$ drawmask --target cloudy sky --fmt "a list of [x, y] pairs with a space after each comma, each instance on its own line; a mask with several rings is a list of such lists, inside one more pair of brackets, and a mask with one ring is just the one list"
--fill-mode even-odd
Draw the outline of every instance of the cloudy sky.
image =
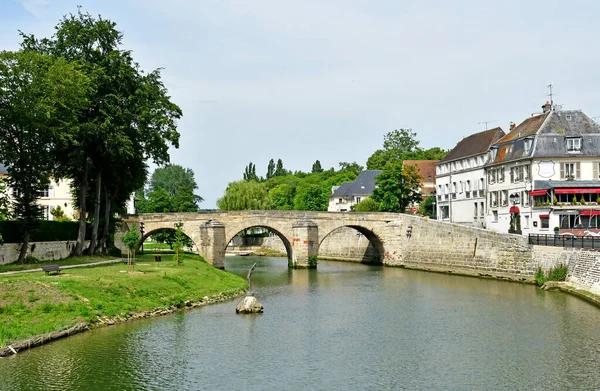
[[204, 208], [213, 208], [229, 182], [241, 178], [244, 167], [252, 160], [264, 176], [269, 158], [282, 158], [287, 169], [308, 171], [317, 158], [325, 168], [337, 167], [339, 161], [355, 161], [364, 165], [370, 154], [381, 146], [384, 133], [397, 128], [413, 128], [423, 147], [452, 148], [461, 138], [485, 128], [484, 121], [507, 130], [509, 121], [521, 122], [545, 102], [548, 83], [554, 84], [555, 102], [572, 109], [580, 108], [592, 116], [600, 116], [600, 51], [597, 39], [600, 34], [600, 2], [595, 0], [502, 0], [407, 1], [391, 0], [0, 0], [0, 49], [11, 50], [19, 46], [18, 30], [48, 37], [62, 15], [76, 12], [79, 3], [85, 11], [113, 20], [125, 34], [124, 48], [130, 49], [144, 70], [164, 67], [163, 78], [174, 102], [180, 105], [185, 115], [179, 124], [181, 147], [171, 152], [172, 162], [194, 169]]

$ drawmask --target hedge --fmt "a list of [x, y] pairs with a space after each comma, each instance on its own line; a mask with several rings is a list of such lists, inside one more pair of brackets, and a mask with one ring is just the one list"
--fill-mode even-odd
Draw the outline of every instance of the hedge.
[[[65, 241], [76, 241], [78, 234], [78, 222], [72, 221], [63, 222], [41, 220], [36, 223], [36, 227], [30, 232], [30, 242]], [[4, 243], [20, 243], [22, 235], [22, 227], [20, 221], [0, 221], [0, 233], [4, 239]], [[91, 225], [88, 225], [86, 232], [86, 240], [89, 240], [91, 236]]]

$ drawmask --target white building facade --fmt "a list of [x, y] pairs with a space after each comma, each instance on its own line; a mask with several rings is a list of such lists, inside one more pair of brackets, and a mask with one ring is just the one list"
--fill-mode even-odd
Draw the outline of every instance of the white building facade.
[[598, 232], [600, 209], [600, 126], [580, 110], [556, 111], [551, 104], [545, 104], [543, 113], [530, 117], [493, 145], [489, 152], [486, 168], [488, 187], [486, 218], [486, 228], [499, 232], [510, 232], [529, 234], [554, 234], [555, 229], [559, 234], [583, 235]]
[[484, 167], [487, 162], [489, 147], [506, 134], [499, 127], [485, 131], [474, 134], [463, 139], [436, 166], [436, 213], [437, 219], [476, 227], [485, 227], [486, 195], [486, 179]]

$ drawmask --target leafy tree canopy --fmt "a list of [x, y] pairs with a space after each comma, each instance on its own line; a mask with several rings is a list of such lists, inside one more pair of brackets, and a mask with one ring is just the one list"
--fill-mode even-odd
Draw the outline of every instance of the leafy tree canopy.
[[367, 169], [372, 170], [381, 170], [389, 163], [401, 162], [404, 160], [439, 160], [446, 156], [449, 151], [436, 147], [425, 150], [419, 146], [419, 142], [416, 138], [416, 133], [409, 129], [399, 129], [387, 133], [384, 137], [383, 148], [376, 151], [367, 159]]
[[164, 167], [158, 168], [154, 171], [150, 180], [149, 193], [145, 196], [142, 194], [138, 193], [137, 210], [140, 213], [159, 213], [182, 212], [194, 212], [198, 210], [199, 204], [203, 199], [195, 194], [194, 191], [198, 187], [194, 178], [194, 173], [191, 169], [176, 165], [167, 165]]
[[222, 210], [265, 210], [272, 209], [272, 202], [267, 191], [265, 184], [253, 181], [237, 181], [229, 184], [223, 197], [217, 200], [217, 206]]
[[410, 203], [421, 201], [421, 196], [419, 191], [421, 178], [416, 167], [410, 165], [403, 167], [402, 163], [387, 164], [381, 173], [376, 178], [376, 183], [378, 186], [374, 189], [371, 197], [374, 201], [378, 202], [380, 206], [379, 210], [383, 212], [391, 212], [402, 213]]
[[311, 173], [319, 173], [324, 171], [319, 160], [316, 160], [312, 167]]
[[354, 212], [378, 212], [380, 207], [379, 203], [376, 201], [371, 197], [364, 199], [354, 206], [353, 209]]

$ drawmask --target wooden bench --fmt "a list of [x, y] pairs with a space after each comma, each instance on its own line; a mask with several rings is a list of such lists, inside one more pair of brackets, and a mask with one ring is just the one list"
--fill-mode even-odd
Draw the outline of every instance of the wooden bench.
[[50, 265], [42, 266], [42, 269], [48, 276], [50, 273], [55, 274], [60, 274], [61, 270], [59, 266], [60, 265], [53, 264], [55, 265]]
[[[122, 260], [123, 264], [127, 265], [129, 263], [127, 258], [123, 258]], [[135, 263], [132, 259], [131, 262], [131, 264], [134, 264]]]

